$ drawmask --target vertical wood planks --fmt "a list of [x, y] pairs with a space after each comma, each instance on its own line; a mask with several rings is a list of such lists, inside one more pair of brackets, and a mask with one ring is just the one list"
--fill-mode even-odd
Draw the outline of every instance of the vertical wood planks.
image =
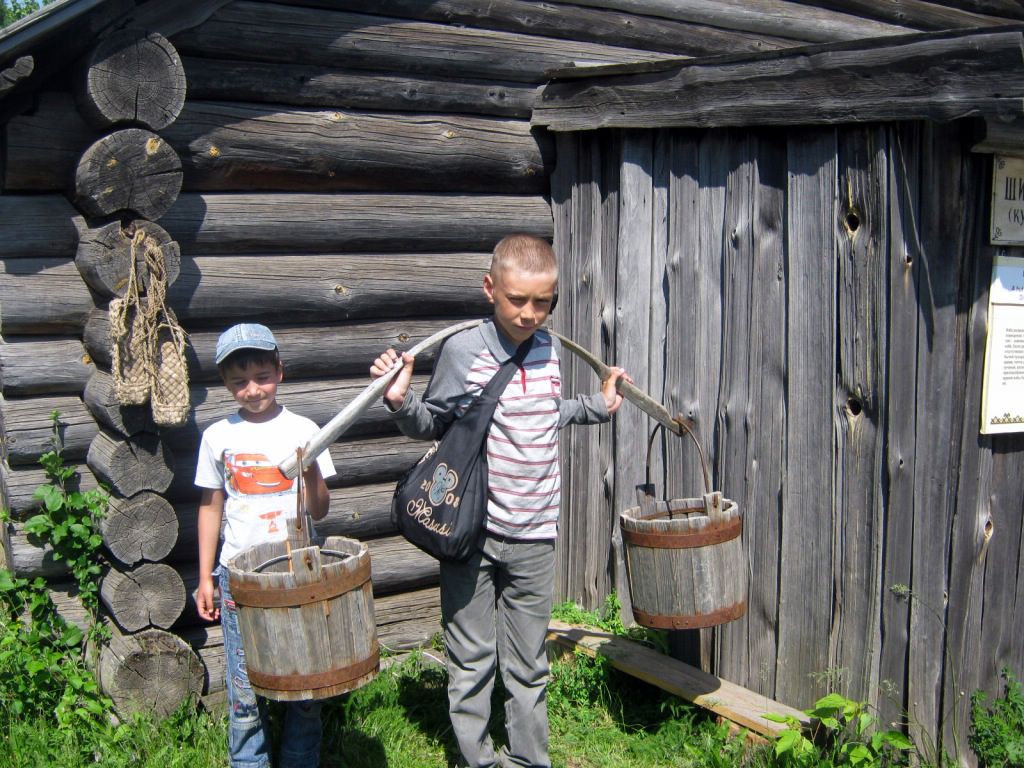
[[882, 472], [885, 400], [887, 297], [888, 284], [885, 257], [889, 244], [886, 199], [888, 171], [885, 132], [883, 128], [857, 126], [839, 131], [839, 203], [835, 224], [838, 264], [837, 344], [837, 387], [834, 406], [836, 442], [835, 473], [836, 492], [833, 571], [837, 594], [828, 666], [845, 671], [836, 688], [857, 699], [875, 701], [877, 686], [877, 662], [881, 642], [879, 620], [883, 523], [883, 495], [878, 481]]
[[826, 672], [831, 608], [833, 477], [829, 457], [833, 452], [833, 419], [835, 327], [834, 322], [835, 282], [834, 206], [836, 186], [836, 136], [833, 129], [789, 131], [788, 240], [787, 266], [788, 296], [787, 371], [788, 375], [786, 449], [783, 476], [783, 514], [780, 559], [779, 634], [777, 697], [796, 706], [807, 706], [825, 691], [808, 674]]
[[[585, 188], [592, 219], [574, 209], [573, 247], [583, 248], [587, 231], [593, 251], [578, 258], [618, 277], [618, 307], [637, 272], [638, 237], [650, 239], [647, 300], [630, 300], [615, 329], [616, 351], [641, 342], [643, 318], [648, 320], [646, 390], [694, 421], [714, 467], [713, 485], [745, 508], [744, 549], [751, 576], [747, 615], [714, 631], [719, 673], [795, 706], [807, 706], [829, 689], [878, 704], [881, 722], [914, 720], [965, 750], [966, 692], [978, 686], [997, 694], [999, 668], [1024, 656], [1020, 626], [1024, 602], [1020, 437], [979, 440], [976, 425], [991, 252], [985, 230], [987, 168], [964, 153], [970, 143], [959, 126], [896, 125], [812, 130], [654, 131], [650, 171], [616, 164], [615, 142], [622, 140], [626, 159], [640, 141], [637, 133], [605, 132], [577, 136], [578, 146], [600, 147], [575, 192]], [[691, 444], [668, 437], [652, 478], [661, 497], [690, 496], [703, 482]], [[579, 430], [570, 444], [573, 498], [584, 497], [578, 481], [598, 487], [595, 456], [607, 458], [605, 445], [580, 453], [592, 432]], [[571, 562], [561, 574], [572, 590], [593, 556], [578, 549], [587, 527], [601, 524], [596, 508], [572, 520]], [[637, 481], [620, 447], [613, 470], [599, 480], [630, 492]], [[659, 599], [672, 600], [678, 589], [665, 578], [645, 586]], [[714, 564], [702, 555], [688, 576], [691, 588]], [[591, 295], [592, 285], [564, 279], [563, 301], [574, 292]], [[599, 348], [602, 328], [571, 327]], [[696, 633], [675, 633], [676, 650], [692, 649]]]
[[[731, 647], [731, 654], [723, 643], [722, 673], [728, 676], [735, 670], [737, 679], [746, 679], [748, 688], [775, 695], [779, 589], [778, 576], [782, 510], [782, 475], [786, 412], [785, 401], [786, 285], [783, 271], [786, 198], [786, 142], [781, 133], [760, 133], [752, 149], [757, 177], [753, 192], [751, 288], [750, 346], [746, 353], [751, 378], [746, 476], [739, 504], [744, 511], [743, 544], [751, 570], [747, 615], [735, 625], [745, 627], [747, 648]], [[731, 626], [723, 628], [723, 639], [735, 631]], [[729, 489], [734, 496], [740, 496], [739, 490]]]
[[[760, 331], [750, 325], [752, 303], [759, 288], [754, 281], [754, 201], [757, 182], [756, 162], [752, 154], [757, 142], [749, 132], [729, 131], [727, 135], [727, 176], [722, 235], [722, 301], [721, 370], [715, 431], [703, 441], [711, 449], [709, 438], [713, 436], [716, 473], [715, 489], [728, 495], [745, 493], [749, 464], [748, 456], [753, 440], [753, 414], [750, 407], [752, 386], [756, 385], [757, 371], [750, 367], [748, 358], [752, 337]], [[747, 640], [745, 618], [724, 625], [716, 632], [717, 648], [716, 658], [733, 660], [731, 674], [747, 679], [748, 675], [745, 647]], [[749, 574], [746, 555], [742, 559], [734, 558], [729, 561], [729, 577], [747, 581]], [[716, 664], [715, 671], [721, 672], [721, 665]]]
[[[994, 483], [999, 482], [993, 475], [993, 436], [978, 435], [987, 323], [988, 291], [995, 248], [988, 244], [988, 219], [986, 195], [973, 195], [979, 203], [966, 210], [964, 249], [959, 259], [965, 267], [960, 275], [960, 294], [957, 337], [964, 342], [965, 364], [963, 386], [962, 438], [959, 442], [959, 464], [951, 538], [944, 666], [940, 709], [945, 715], [940, 734], [946, 745], [953, 745], [958, 737], [957, 728], [970, 721], [970, 693], [984, 685], [984, 679], [998, 677], [999, 668], [989, 668], [992, 657], [980, 652], [983, 634], [983, 620], [989, 609], [985, 604], [984, 594], [989, 545], [995, 528], [991, 511]], [[963, 158], [965, 177], [976, 191], [986, 176], [979, 172], [984, 161], [981, 155], [967, 155]]]
[[884, 722], [901, 721], [906, 707], [905, 662], [910, 639], [909, 612], [906, 600], [894, 592], [894, 588], [910, 585], [911, 577], [914, 490], [917, 461], [915, 438], [916, 417], [915, 396], [917, 373], [917, 336], [920, 319], [916, 299], [920, 274], [917, 266], [920, 252], [920, 158], [916, 150], [921, 128], [914, 124], [900, 124], [888, 129], [890, 147], [889, 196], [890, 246], [888, 256], [889, 296], [886, 411], [884, 422], [886, 437], [885, 471], [881, 480], [886, 502], [881, 598], [881, 630], [883, 640], [878, 672], [882, 694], [879, 699], [880, 716]]
[[959, 126], [924, 125], [920, 150], [931, 160], [922, 167], [920, 234], [922, 247], [917, 263], [921, 274], [916, 301], [921, 318], [917, 341], [917, 385], [914, 404], [917, 415], [915, 442], [917, 460], [914, 489], [910, 621], [911, 642], [907, 663], [907, 690], [912, 720], [922, 723], [938, 723], [942, 709], [940, 690], [945, 646], [943, 619], [947, 607], [950, 534], [954, 496], [950, 480], [955, 480], [959, 455], [952, 450], [953, 440], [959, 440], [960, 421], [956, 411], [963, 406], [961, 383], [964, 375], [957, 339], [957, 300], [962, 242], [962, 208], [963, 180]]
[[[648, 363], [651, 352], [650, 321], [652, 270], [652, 242], [654, 234], [653, 131], [638, 131], [623, 133], [617, 243], [615, 247], [618, 255], [615, 274], [614, 353], [611, 360], [628, 371], [641, 391], [649, 392], [652, 384]], [[613, 455], [615, 478], [613, 489], [613, 515], [618, 516], [635, 504], [635, 486], [643, 482], [646, 452], [646, 436], [651, 428], [651, 422], [642, 411], [625, 404], [613, 418]]]

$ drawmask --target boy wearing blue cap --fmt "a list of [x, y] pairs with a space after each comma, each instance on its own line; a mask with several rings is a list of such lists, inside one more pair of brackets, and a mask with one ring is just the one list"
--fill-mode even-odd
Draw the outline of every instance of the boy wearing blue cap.
[[[215, 359], [221, 378], [239, 407], [237, 412], [203, 430], [194, 483], [202, 489], [198, 520], [199, 578], [196, 601], [200, 616], [211, 621], [220, 618], [223, 627], [229, 713], [229, 755], [232, 768], [269, 768], [272, 760], [265, 700], [253, 693], [247, 675], [236, 608], [229, 589], [226, 564], [239, 553], [261, 543], [287, 540], [287, 519], [295, 517], [297, 486], [277, 468], [298, 447], [305, 446], [318, 429], [313, 421], [289, 411], [275, 400], [284, 372], [275, 338], [267, 327], [257, 324], [239, 324], [225, 331], [218, 339]], [[320, 702], [287, 702], [278, 766], [285, 768], [314, 768], [319, 765], [321, 734]], [[328, 451], [322, 452], [303, 475], [306, 508], [312, 519], [322, 519], [328, 511], [329, 495], [324, 479], [336, 473]], [[215, 563], [223, 518], [223, 547]], [[220, 606], [216, 600], [215, 577], [219, 580]]]

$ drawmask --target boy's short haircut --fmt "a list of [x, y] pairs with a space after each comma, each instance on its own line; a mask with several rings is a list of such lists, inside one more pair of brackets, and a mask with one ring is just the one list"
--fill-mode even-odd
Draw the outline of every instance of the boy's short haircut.
[[263, 325], [251, 323], [242, 323], [231, 327], [222, 333], [218, 339], [215, 356], [217, 366], [222, 378], [227, 368], [234, 367], [245, 369], [254, 364], [270, 364], [276, 367], [280, 365], [279, 353], [276, 340], [269, 328]]
[[542, 238], [527, 234], [512, 234], [503, 238], [494, 248], [490, 270], [491, 277], [497, 277], [501, 272], [511, 269], [533, 274], [546, 273], [558, 274], [557, 260], [552, 245]]

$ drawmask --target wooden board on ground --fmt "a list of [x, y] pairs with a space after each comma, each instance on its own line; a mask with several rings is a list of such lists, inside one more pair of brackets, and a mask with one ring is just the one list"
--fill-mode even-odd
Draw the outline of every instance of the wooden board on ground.
[[787, 726], [764, 719], [764, 714], [790, 715], [796, 718], [805, 726], [809, 725], [809, 717], [804, 713], [735, 684], [722, 679], [631, 640], [599, 630], [571, 625], [558, 621], [551, 621], [547, 637], [549, 641], [594, 657], [599, 655], [607, 659], [615, 668], [711, 711], [724, 718], [761, 735], [772, 738], [776, 737]]

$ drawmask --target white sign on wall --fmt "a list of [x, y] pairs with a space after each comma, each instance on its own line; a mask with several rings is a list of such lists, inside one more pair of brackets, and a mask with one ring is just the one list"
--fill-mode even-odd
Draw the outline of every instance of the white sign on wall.
[[981, 434], [991, 434], [1024, 431], [1024, 257], [1010, 257], [1008, 249], [1000, 249], [994, 261], [988, 311], [988, 335], [986, 347], [981, 416]]
[[995, 155], [993, 159], [994, 164], [990, 235], [991, 244], [1024, 245], [1024, 158]]

